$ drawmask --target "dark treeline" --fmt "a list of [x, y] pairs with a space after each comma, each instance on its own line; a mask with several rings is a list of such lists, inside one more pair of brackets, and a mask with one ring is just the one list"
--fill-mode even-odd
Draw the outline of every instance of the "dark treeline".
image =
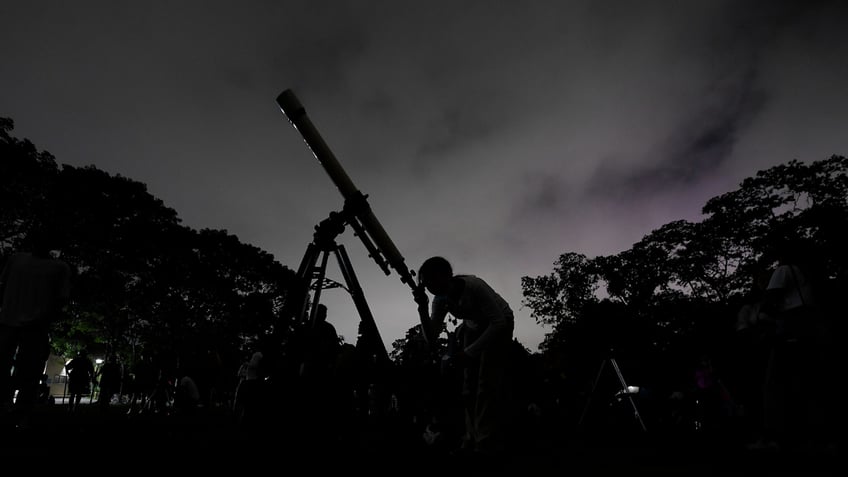
[[[614, 355], [628, 381], [663, 396], [686, 388], [699, 359], [706, 354], [732, 385], [736, 366], [733, 342], [735, 315], [751, 294], [756, 278], [776, 267], [776, 246], [791, 239], [811, 252], [825, 301], [825, 313], [834, 323], [835, 334], [841, 336], [843, 310], [834, 302], [848, 281], [846, 250], [848, 223], [848, 158], [835, 156], [808, 164], [794, 160], [761, 172], [743, 181], [738, 189], [707, 201], [702, 222], [675, 221], [661, 227], [618, 255], [591, 257], [576, 253], [562, 253], [550, 275], [522, 278], [524, 301], [537, 323], [551, 328], [538, 352], [531, 352], [515, 341], [516, 410], [529, 426], [534, 417], [560, 432], [574, 427], [583, 412], [600, 365]], [[235, 377], [238, 366], [268, 333], [287, 333], [293, 324], [286, 298], [296, 274], [269, 254], [222, 230], [194, 230], [181, 224], [178, 214], [149, 193], [144, 184], [94, 168], [58, 165], [52, 155], [12, 135], [13, 121], [0, 117], [0, 257], [2, 261], [26, 242], [28, 232], [36, 222], [56, 223], [63, 257], [75, 270], [71, 303], [53, 331], [54, 353], [71, 357], [80, 347], [101, 355], [113, 350], [127, 366], [144, 354], [170, 355], [182, 361], [215, 359], [222, 375]], [[432, 369], [433, 358], [413, 326], [404, 338], [395, 341], [391, 355], [402, 409], [443, 405], [449, 411], [451, 397], [437, 394], [455, 384]], [[450, 347], [450, 336], [439, 341], [443, 352]], [[661, 422], [664, 410], [648, 417]]]
[[60, 255], [75, 270], [71, 303], [65, 309], [65, 316], [54, 324], [52, 335], [54, 354], [72, 357], [78, 349], [85, 348], [96, 357], [113, 351], [129, 369], [143, 354], [173, 357], [174, 365], [188, 367], [208, 363], [210, 358], [227, 367], [226, 373], [234, 377], [241, 360], [257, 339], [277, 325], [288, 285], [295, 273], [255, 246], [249, 245], [223, 230], [194, 230], [181, 224], [177, 213], [147, 191], [146, 185], [118, 175], [113, 176], [94, 167], [59, 166], [50, 153], [39, 151], [30, 141], [12, 137], [13, 121], [0, 117], [0, 256], [3, 260], [26, 243], [28, 233], [36, 223], [51, 223]]

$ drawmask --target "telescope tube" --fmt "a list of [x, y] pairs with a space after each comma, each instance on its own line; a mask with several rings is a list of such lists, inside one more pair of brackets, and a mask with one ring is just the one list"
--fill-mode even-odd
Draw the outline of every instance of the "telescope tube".
[[416, 285], [411, 273], [405, 264], [405, 260], [381, 224], [371, 210], [370, 206], [352, 181], [309, 118], [304, 108], [291, 89], [286, 89], [277, 98], [277, 102], [282, 111], [303, 138], [317, 160], [323, 167], [342, 195], [345, 200], [355, 201], [362, 200], [361, 207], [357, 208], [356, 215], [365, 230], [391, 267], [396, 270], [402, 281], [414, 290]]

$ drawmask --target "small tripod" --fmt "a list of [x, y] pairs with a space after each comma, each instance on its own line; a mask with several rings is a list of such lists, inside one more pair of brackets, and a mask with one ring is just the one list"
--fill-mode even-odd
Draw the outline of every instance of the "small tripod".
[[611, 350], [609, 357], [603, 360], [593, 384], [585, 406], [578, 423], [578, 429], [582, 428], [583, 423], [593, 399], [598, 385], [603, 375], [603, 371], [608, 363], [613, 368], [622, 389], [615, 394], [616, 399], [623, 397], [628, 400], [632, 408], [635, 418], [643, 431], [648, 431], [643, 421], [631, 391], [625, 380], [612, 351]]

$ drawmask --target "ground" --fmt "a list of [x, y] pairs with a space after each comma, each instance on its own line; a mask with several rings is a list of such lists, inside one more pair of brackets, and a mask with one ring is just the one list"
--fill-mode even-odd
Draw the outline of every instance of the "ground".
[[837, 452], [753, 452], [703, 435], [659, 436], [638, 432], [625, 435], [583, 435], [559, 436], [526, 434], [518, 436], [510, 451], [487, 462], [471, 457], [453, 455], [428, 447], [419, 436], [396, 424], [362, 423], [350, 426], [341, 434], [329, 434], [297, 424], [299, 416], [271, 416], [252, 431], [237, 425], [231, 413], [225, 408], [201, 409], [194, 415], [158, 414], [127, 415], [125, 406], [114, 406], [105, 413], [89, 403], [72, 415], [61, 405], [46, 405], [38, 408], [29, 430], [4, 427], [0, 456], [8, 466], [57, 462], [71, 472], [71, 463], [76, 462], [93, 472], [103, 465], [118, 465], [115, 470], [137, 471], [163, 469], [223, 470], [237, 466], [243, 470], [277, 468], [308, 468], [317, 471], [361, 471], [379, 474], [418, 473], [452, 473], [465, 469], [466, 473], [527, 475], [552, 473], [574, 475], [699, 475], [706, 476], [831, 475], [831, 468], [842, 461]]

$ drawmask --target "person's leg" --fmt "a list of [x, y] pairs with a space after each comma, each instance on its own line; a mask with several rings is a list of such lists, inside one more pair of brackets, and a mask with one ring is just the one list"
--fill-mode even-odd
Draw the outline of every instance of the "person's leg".
[[138, 404], [139, 398], [139, 394], [137, 391], [133, 391], [130, 396], [129, 404], [127, 414], [130, 415], [137, 411]]
[[509, 386], [506, 369], [508, 357], [508, 349], [507, 344], [503, 343], [483, 352], [480, 359], [479, 378], [477, 385], [476, 402], [474, 421], [476, 444], [476, 450], [491, 454], [503, 452], [506, 446], [506, 435], [507, 427]]
[[11, 410], [15, 389], [13, 382], [11, 373], [14, 365], [15, 356], [18, 346], [19, 332], [19, 328], [14, 328], [3, 325], [0, 325], [0, 405], [7, 411]]
[[116, 392], [110, 387], [105, 388], [101, 388], [101, 392], [98, 401], [99, 408], [104, 412], [107, 411], [111, 403], [112, 398]]
[[14, 393], [16, 388], [12, 374], [19, 336], [17, 328], [0, 325], [0, 424], [3, 428], [15, 426], [13, 410]]
[[479, 371], [480, 365], [479, 361], [471, 361], [463, 371], [463, 384], [461, 400], [463, 404], [464, 426], [464, 432], [460, 444], [461, 450], [472, 450], [476, 447], [477, 437], [476, 431], [478, 388]]
[[[480, 360], [471, 360], [462, 371], [463, 381], [462, 379], [461, 399], [465, 424], [463, 434], [460, 440], [460, 450], [474, 450], [478, 437], [476, 433], [477, 428], [476, 424], [478, 391], [478, 384], [480, 373]], [[462, 336], [462, 349], [466, 348], [478, 338], [479, 334], [472, 330], [466, 329]]]
[[43, 374], [46, 361], [49, 355], [49, 337], [46, 331], [36, 328], [24, 328], [22, 331], [20, 344], [15, 362], [18, 388], [18, 395], [14, 406], [21, 416], [21, 425], [25, 424], [28, 420], [38, 396], [40, 381]]
[[787, 367], [788, 349], [786, 342], [777, 341], [772, 351], [767, 371], [764, 404], [764, 432], [765, 442], [770, 445], [775, 444], [779, 445], [784, 443], [787, 427], [788, 401], [790, 397], [788, 392], [789, 388], [789, 376]]

